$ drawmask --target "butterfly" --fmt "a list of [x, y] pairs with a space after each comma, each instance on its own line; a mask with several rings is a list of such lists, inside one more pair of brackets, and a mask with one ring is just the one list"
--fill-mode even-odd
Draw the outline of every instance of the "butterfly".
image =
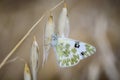
[[[43, 51], [44, 49], [43, 62], [43, 66], [44, 64], [47, 60], [48, 54], [49, 54], [49, 50], [51, 47], [52, 46], [56, 54], [57, 60], [60, 67], [70, 67], [75, 65], [79, 63], [79, 61], [95, 53], [96, 51], [95, 47], [92, 46], [92, 45], [82, 42], [68, 38], [70, 30], [70, 26], [69, 21], [67, 10], [66, 3], [65, 3], [63, 8], [61, 12], [59, 17], [57, 29], [59, 30], [55, 31], [55, 26], [53, 18], [54, 17], [50, 15], [50, 16], [46, 25], [45, 31], [44, 42]], [[56, 33], [57, 31], [57, 35]]]
[[90, 56], [96, 52], [96, 48], [89, 44], [75, 40], [68, 38], [64, 37], [60, 37], [55, 34], [55, 35], [52, 36], [52, 45], [56, 54], [57, 60], [60, 67], [69, 67], [77, 65], [80, 61], [81, 60], [88, 57], [89, 56]]

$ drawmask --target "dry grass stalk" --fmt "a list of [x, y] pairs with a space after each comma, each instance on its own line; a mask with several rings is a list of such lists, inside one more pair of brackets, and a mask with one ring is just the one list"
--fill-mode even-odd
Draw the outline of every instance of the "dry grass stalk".
[[0, 66], [0, 70], [2, 68], [7, 61], [13, 54], [16, 50], [23, 42], [30, 34], [36, 27], [41, 21], [49, 11], [53, 11], [55, 9], [64, 2], [64, 0], [62, 1], [52, 8], [44, 13], [42, 16], [41, 18], [40, 16], [40, 18], [29, 30], [25, 35], [16, 45], [10, 52], [9, 54], [8, 52], [8, 54], [1, 63]]
[[59, 35], [62, 37], [68, 37], [69, 36], [70, 28], [68, 16], [67, 5], [68, 4], [64, 3], [64, 6], [60, 14], [58, 22], [58, 27]]
[[52, 36], [54, 33], [55, 23], [54, 25], [53, 16], [51, 14], [50, 17], [49, 17], [45, 27], [45, 31], [44, 40], [43, 39], [44, 43], [43, 47], [44, 45], [43, 51], [44, 51], [43, 55], [43, 59], [42, 68], [47, 60], [49, 54], [49, 50], [51, 46]]
[[31, 66], [30, 64], [32, 73], [33, 80], [37, 80], [37, 74], [39, 67], [39, 53], [40, 55], [39, 51], [39, 47], [35, 37], [34, 35], [34, 40], [31, 48], [31, 52], [30, 56]]
[[24, 72], [24, 80], [31, 80], [31, 73], [27, 63], [25, 63]]

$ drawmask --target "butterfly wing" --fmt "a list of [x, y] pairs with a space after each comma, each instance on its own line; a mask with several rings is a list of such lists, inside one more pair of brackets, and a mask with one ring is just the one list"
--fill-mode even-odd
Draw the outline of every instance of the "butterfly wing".
[[[90, 56], [96, 52], [96, 48], [89, 44], [83, 42], [75, 41], [74, 47], [76, 47], [81, 60], [88, 57], [89, 56]], [[79, 46], [79, 47], [78, 48], [78, 46]]]
[[82, 42], [81, 42], [67, 38], [58, 38], [56, 46], [55, 45], [57, 57], [58, 63], [60, 67], [68, 67], [73, 66], [79, 63], [80, 60], [85, 58], [89, 56], [95, 52], [96, 50], [94, 49], [96, 48], [86, 43]]

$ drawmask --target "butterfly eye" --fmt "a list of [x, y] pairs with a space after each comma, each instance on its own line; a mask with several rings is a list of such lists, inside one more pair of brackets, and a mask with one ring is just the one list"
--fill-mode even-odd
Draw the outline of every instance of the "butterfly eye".
[[79, 42], [75, 42], [75, 43], [74, 47], [77, 48], [79, 48], [80, 47]]
[[81, 55], [84, 55], [84, 52], [81, 52]]

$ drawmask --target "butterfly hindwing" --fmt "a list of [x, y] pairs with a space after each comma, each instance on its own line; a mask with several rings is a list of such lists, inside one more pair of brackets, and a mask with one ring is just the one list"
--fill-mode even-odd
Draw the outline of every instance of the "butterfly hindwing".
[[61, 67], [68, 67], [73, 66], [79, 63], [80, 60], [85, 58], [89, 56], [95, 52], [95, 48], [92, 46], [86, 43], [82, 42], [81, 42], [67, 38], [58, 38], [56, 46], [55, 45], [57, 57], [58, 61], [58, 63], [60, 66]]
[[76, 65], [80, 60], [79, 55], [77, 53], [77, 49], [75, 49], [73, 45], [74, 43], [74, 42], [68, 39], [64, 38], [58, 38], [58, 41], [56, 47], [56, 51], [58, 60], [60, 67], [68, 67]]

